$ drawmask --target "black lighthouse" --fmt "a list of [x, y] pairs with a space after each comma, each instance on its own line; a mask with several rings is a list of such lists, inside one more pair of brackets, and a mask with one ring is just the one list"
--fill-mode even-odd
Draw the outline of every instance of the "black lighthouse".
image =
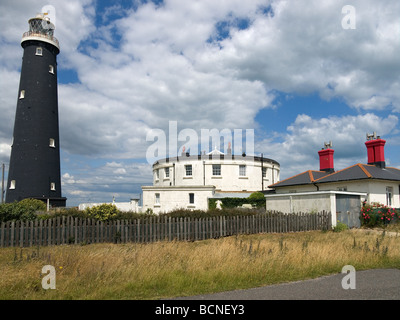
[[42, 200], [52, 206], [57, 207], [64, 207], [67, 199], [61, 195], [60, 159], [59, 140], [57, 70], [57, 63], [56, 58], [60, 51], [58, 41], [54, 36], [55, 26], [45, 14], [40, 14], [29, 20], [29, 31], [24, 33], [20, 44], [24, 50], [21, 71], [16, 111], [7, 187], [6, 202], [19, 201], [26, 198], [33, 198]]

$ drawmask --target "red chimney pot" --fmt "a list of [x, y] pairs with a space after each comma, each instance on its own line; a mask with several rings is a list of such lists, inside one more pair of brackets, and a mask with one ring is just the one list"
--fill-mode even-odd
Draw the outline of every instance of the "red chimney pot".
[[374, 165], [383, 168], [385, 168], [385, 163], [384, 148], [386, 141], [382, 139], [377, 139], [373, 140], [370, 140], [365, 142], [366, 148], [367, 146], [368, 164], [370, 165]]
[[320, 162], [320, 171], [323, 171], [331, 173], [334, 172], [334, 157], [333, 159], [334, 150], [329, 148], [330, 149], [323, 149], [319, 151], [318, 151]]

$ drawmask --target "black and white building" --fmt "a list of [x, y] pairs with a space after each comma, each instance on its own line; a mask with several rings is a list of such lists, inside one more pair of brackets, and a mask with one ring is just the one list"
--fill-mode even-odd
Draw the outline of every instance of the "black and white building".
[[60, 51], [59, 42], [54, 36], [55, 26], [45, 14], [40, 14], [29, 20], [29, 30], [23, 34], [21, 45], [24, 50], [21, 71], [16, 111], [6, 197], [6, 202], [20, 201], [26, 198], [33, 198], [42, 200], [53, 206], [66, 206], [66, 198], [62, 197], [61, 188], [59, 138], [58, 96], [57, 81], [57, 56]]

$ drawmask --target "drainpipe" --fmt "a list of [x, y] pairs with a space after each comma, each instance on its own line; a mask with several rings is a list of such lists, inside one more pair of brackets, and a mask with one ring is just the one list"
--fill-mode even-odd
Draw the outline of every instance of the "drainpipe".
[[261, 154], [261, 178], [262, 186], [262, 190], [264, 190], [264, 184], [263, 169], [263, 154]]
[[319, 191], [319, 186], [315, 183], [312, 184], [317, 188], [317, 191]]
[[173, 163], [173, 186], [175, 186], [175, 163]]
[[205, 187], [205, 161], [203, 161], [203, 184]]
[[276, 183], [274, 181], [274, 165], [272, 165], [272, 184]]

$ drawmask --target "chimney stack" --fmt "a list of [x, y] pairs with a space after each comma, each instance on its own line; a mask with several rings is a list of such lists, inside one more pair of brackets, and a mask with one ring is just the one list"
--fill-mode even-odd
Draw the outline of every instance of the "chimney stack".
[[334, 151], [332, 148], [332, 142], [330, 141], [329, 143], [325, 143], [325, 148], [321, 149], [323, 150], [318, 151], [320, 162], [320, 171], [324, 171], [328, 173], [333, 173], [334, 171], [334, 161], [333, 157]]
[[365, 144], [367, 148], [368, 162], [369, 165], [374, 165], [381, 168], [385, 168], [385, 164], [384, 147], [386, 141], [382, 139], [378, 136], [377, 137], [375, 132], [372, 134], [367, 134], [367, 140]]

